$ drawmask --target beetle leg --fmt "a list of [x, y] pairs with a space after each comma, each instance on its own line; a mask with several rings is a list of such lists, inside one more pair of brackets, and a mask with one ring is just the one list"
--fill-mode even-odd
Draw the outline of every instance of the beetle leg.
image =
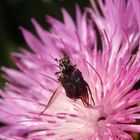
[[85, 106], [89, 106], [89, 97], [87, 92], [84, 92], [84, 93], [80, 98], [82, 101], [84, 105]]
[[51, 104], [53, 104], [57, 97], [58, 97], [60, 88], [61, 88], [61, 84], [60, 86], [58, 86], [52, 95], [48, 102], [48, 103], [42, 112], [40, 112], [39, 116], [43, 114], [48, 108]]
[[55, 72], [55, 75], [57, 75], [61, 73], [61, 71], [57, 71], [59, 72]]

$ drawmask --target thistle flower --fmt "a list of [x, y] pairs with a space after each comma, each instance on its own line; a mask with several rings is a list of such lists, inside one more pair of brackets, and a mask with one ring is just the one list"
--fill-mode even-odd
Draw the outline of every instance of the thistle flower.
[[[8, 140], [47, 140], [121, 140], [132, 140], [132, 138], [129, 134], [129, 132], [140, 132], [140, 126], [137, 122], [140, 118], [140, 108], [138, 104], [140, 101], [140, 90], [134, 88], [140, 77], [140, 60], [139, 42], [140, 32], [139, 34], [140, 25], [139, 10], [140, 4], [138, 0], [131, 0], [126, 2], [122, 0], [99, 1], [100, 10], [96, 7], [95, 3], [91, 1], [93, 9], [87, 8], [83, 14], [81, 12], [78, 6], [76, 6], [76, 24], [72, 19], [66, 10], [62, 9], [64, 19], [64, 23], [48, 16], [47, 20], [52, 26], [49, 32], [42, 28], [35, 19], [31, 19], [36, 30], [38, 37], [35, 36], [30, 32], [22, 27], [20, 28], [31, 51], [23, 49], [18, 53], [13, 53], [12, 58], [17, 67], [17, 70], [1, 67], [5, 74], [5, 79], [8, 81], [3, 90], [0, 91], [1, 98], [0, 103], [0, 121], [6, 124], [0, 128], [0, 138]], [[94, 103], [89, 106], [84, 106], [83, 103], [79, 100], [74, 101], [67, 97], [65, 91], [62, 86], [58, 93], [58, 95], [54, 102], [45, 110], [43, 114], [39, 115], [41, 111], [45, 108], [50, 98], [59, 85], [58, 78], [55, 73], [59, 71], [58, 63], [53, 58], [61, 59], [64, 52], [67, 53], [72, 63], [81, 71], [85, 81], [87, 82], [91, 90]], [[91, 18], [86, 17], [89, 12], [91, 14]]]

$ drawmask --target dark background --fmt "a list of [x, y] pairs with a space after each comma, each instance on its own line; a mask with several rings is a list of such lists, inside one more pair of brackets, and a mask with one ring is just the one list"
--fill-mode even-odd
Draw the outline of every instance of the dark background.
[[[65, 7], [74, 18], [75, 10], [75, 5], [76, 3], [80, 5], [81, 9], [85, 9], [83, 8], [90, 5], [90, 4], [88, 0], [0, 0], [0, 67], [4, 65], [5, 66], [12, 67], [14, 66], [11, 61], [10, 58], [10, 52], [18, 51], [20, 47], [25, 47], [26, 44], [19, 29], [19, 26], [23, 26], [32, 31], [34, 31], [32, 24], [30, 20], [30, 19], [34, 17], [44, 28], [48, 28], [48, 26], [45, 21], [45, 17], [46, 15], [50, 15], [57, 18], [58, 19], [62, 20], [61, 9], [61, 7]], [[0, 87], [4, 86], [3, 85], [3, 80], [1, 77], [2, 73], [0, 70]]]

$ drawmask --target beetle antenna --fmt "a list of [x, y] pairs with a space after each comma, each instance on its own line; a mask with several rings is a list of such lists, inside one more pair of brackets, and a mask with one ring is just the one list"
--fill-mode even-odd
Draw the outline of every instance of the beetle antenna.
[[[66, 50], [66, 52], [64, 52], [64, 56], [69, 56], [67, 54], [70, 54], [70, 51], [68, 50], [68, 48], [66, 44], [62, 38], [60, 38], [60, 40]], [[66, 53], [67, 52], [67, 53]]]
[[93, 98], [92, 93], [89, 86], [87, 85], [88, 90], [91, 97], [91, 99], [94, 105], [95, 105], [94, 99]]
[[86, 60], [87, 63], [97, 75], [100, 81], [101, 85], [101, 97], [103, 97], [103, 82], [101, 77], [94, 67], [87, 61]]
[[54, 61], [55, 60], [57, 62], [59, 62], [59, 60], [51, 55], [50, 54], [51, 59], [52, 57]]

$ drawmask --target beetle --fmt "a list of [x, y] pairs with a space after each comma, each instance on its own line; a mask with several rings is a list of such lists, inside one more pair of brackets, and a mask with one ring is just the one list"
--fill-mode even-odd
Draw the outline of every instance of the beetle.
[[[92, 94], [88, 84], [87, 83], [84, 79], [80, 70], [76, 68], [76, 65], [73, 65], [69, 58], [67, 54], [65, 53], [62, 59], [59, 60], [55, 59], [59, 64], [59, 69], [61, 70], [57, 72], [54, 74], [58, 75], [58, 81], [59, 81], [61, 86], [65, 89], [66, 96], [71, 99], [75, 101], [78, 99], [82, 99], [81, 100], [85, 106], [89, 106], [90, 104], [89, 97], [89, 93], [94, 104], [94, 102], [92, 96]], [[58, 91], [60, 88], [58, 87], [54, 92], [49, 101], [46, 107], [42, 113], [53, 103], [57, 95]]]

